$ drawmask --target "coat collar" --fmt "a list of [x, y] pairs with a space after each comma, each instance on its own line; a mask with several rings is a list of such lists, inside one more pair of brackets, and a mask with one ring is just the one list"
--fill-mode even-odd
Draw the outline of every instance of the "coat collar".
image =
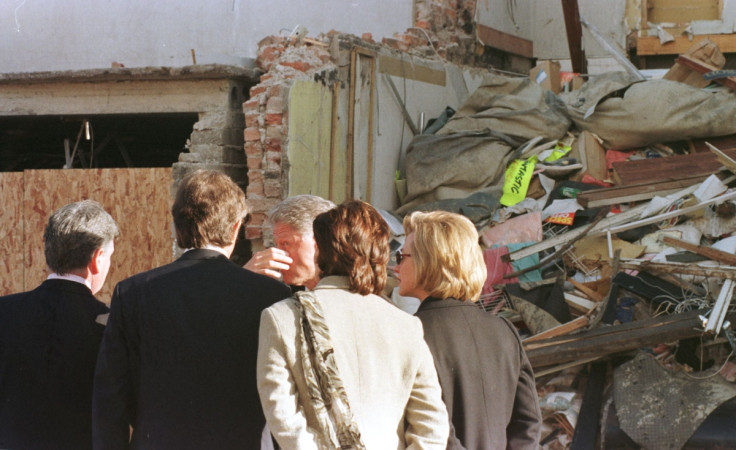
[[211, 249], [200, 248], [198, 249], [192, 249], [185, 252], [179, 259], [182, 260], [193, 260], [216, 259], [221, 259], [226, 261], [230, 261], [226, 256], [219, 252]]
[[321, 279], [315, 287], [314, 290], [323, 289], [342, 289], [346, 290], [350, 288], [349, 279], [347, 276], [328, 276]]
[[465, 306], [477, 307], [477, 304], [475, 302], [467, 301], [461, 301], [454, 298], [441, 299], [434, 297], [430, 296], [423, 300], [419, 307], [417, 311], [418, 312], [426, 310], [456, 307], [467, 307]]

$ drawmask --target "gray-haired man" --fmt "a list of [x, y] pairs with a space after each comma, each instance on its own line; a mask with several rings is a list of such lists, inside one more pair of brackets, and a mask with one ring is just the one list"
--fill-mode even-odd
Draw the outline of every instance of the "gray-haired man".
[[44, 234], [45, 261], [52, 272], [44, 282], [34, 290], [0, 298], [0, 448], [45, 449], [88, 449], [92, 448], [91, 427], [91, 411], [93, 379], [98, 352], [104, 329], [104, 320], [97, 320], [108, 313], [108, 307], [93, 296], [103, 285], [110, 267], [115, 238], [120, 234], [116, 222], [97, 202], [87, 200], [62, 206], [50, 218]]
[[273, 229], [275, 247], [269, 248], [256, 253], [244, 267], [249, 270], [278, 279], [293, 287], [305, 287], [311, 290], [318, 283], [319, 276], [314, 259], [316, 247], [312, 230], [312, 224], [316, 216], [335, 207], [333, 202], [314, 195], [304, 194], [289, 197], [270, 210], [268, 217]]

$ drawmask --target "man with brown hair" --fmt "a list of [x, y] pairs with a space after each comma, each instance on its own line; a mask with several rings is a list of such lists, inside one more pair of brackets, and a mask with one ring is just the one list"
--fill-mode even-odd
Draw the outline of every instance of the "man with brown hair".
[[187, 250], [176, 262], [133, 276], [119, 283], [113, 293], [110, 316], [100, 352], [95, 379], [93, 406], [94, 449], [153, 448], [178, 449], [214, 449], [259, 448], [265, 420], [258, 398], [255, 375], [259, 318], [262, 310], [291, 293], [283, 283], [244, 269], [229, 261], [239, 229], [247, 212], [244, 193], [228, 176], [214, 171], [197, 171], [183, 180], [178, 189], [172, 209], [178, 246]]

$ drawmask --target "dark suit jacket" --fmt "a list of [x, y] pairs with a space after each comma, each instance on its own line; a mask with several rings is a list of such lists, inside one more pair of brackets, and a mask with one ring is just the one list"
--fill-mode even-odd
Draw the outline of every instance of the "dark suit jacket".
[[423, 324], [426, 340], [435, 361], [444, 400], [454, 428], [457, 441], [451, 436], [448, 448], [488, 449], [537, 449], [541, 428], [541, 416], [532, 368], [523, 350], [517, 331], [510, 322], [481, 310], [477, 304], [450, 299], [440, 300], [429, 297], [423, 301], [416, 314]]
[[96, 299], [85, 285], [69, 280], [52, 279], [45, 281], [34, 290], [0, 298], [0, 449], [88, 449], [92, 448], [91, 431], [91, 406], [93, 375], [104, 326], [96, 322], [97, 316], [108, 313], [108, 308]]
[[[110, 317], [105, 332], [95, 376], [93, 407], [93, 437], [95, 449], [145, 448], [150, 449], [242, 449], [257, 448], [265, 422], [256, 387], [256, 364], [258, 333], [261, 310], [290, 295], [289, 287], [277, 281], [241, 268], [216, 251], [198, 249], [187, 252], [175, 262], [134, 276], [119, 283], [113, 292]], [[128, 446], [129, 425], [133, 427], [132, 440]]]

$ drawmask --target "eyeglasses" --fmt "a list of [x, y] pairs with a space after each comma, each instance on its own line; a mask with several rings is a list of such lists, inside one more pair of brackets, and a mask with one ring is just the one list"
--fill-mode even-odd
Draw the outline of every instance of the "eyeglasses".
[[400, 265], [402, 262], [404, 258], [410, 257], [413, 255], [406, 253], [402, 253], [399, 249], [397, 252], [396, 250], [395, 256], [397, 263], [397, 265]]

